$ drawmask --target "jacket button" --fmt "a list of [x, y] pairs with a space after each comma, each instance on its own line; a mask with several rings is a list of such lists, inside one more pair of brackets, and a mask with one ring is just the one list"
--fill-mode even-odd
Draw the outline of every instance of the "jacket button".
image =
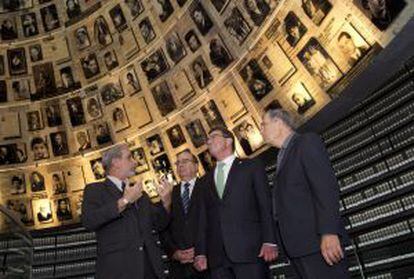
[[167, 275], [169, 274], [169, 270], [164, 270], [164, 274]]
[[161, 245], [161, 243], [159, 240], [157, 241], [156, 242], [157, 245]]
[[138, 247], [139, 251], [143, 251], [143, 246], [140, 246]]
[[168, 256], [164, 254], [161, 256], [162, 261], [163, 260], [167, 260], [168, 258]]

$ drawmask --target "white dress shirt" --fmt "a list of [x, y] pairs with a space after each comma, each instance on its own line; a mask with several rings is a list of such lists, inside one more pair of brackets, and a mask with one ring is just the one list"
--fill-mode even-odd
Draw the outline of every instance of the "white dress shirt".
[[116, 177], [108, 175], [107, 178], [113, 182], [118, 189], [122, 192], [123, 192], [122, 185], [123, 182], [125, 182], [125, 185], [128, 185], [128, 180], [122, 181]]
[[181, 198], [183, 196], [185, 189], [184, 185], [187, 183], [191, 184], [190, 185], [189, 188], [189, 196], [191, 199], [192, 193], [194, 189], [196, 178], [194, 178], [188, 181], [181, 181], [180, 190], [181, 194]]
[[214, 175], [215, 183], [217, 183], [217, 178], [218, 166], [220, 163], [224, 163], [226, 165], [223, 167], [224, 177], [224, 185], [226, 185], [227, 180], [232, 164], [236, 158], [237, 157], [233, 154], [220, 161], [217, 161], [216, 167], [215, 168]]

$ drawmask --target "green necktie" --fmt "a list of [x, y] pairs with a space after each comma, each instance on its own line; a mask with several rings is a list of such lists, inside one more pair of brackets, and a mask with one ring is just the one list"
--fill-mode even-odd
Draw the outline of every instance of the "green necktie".
[[216, 186], [219, 197], [222, 198], [225, 186], [225, 182], [224, 184], [225, 178], [224, 171], [225, 163], [218, 163], [217, 168]]

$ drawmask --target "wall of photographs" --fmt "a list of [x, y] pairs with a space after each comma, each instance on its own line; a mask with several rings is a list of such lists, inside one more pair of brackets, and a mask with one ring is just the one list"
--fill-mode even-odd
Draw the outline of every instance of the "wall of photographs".
[[200, 175], [209, 170], [214, 164], [205, 147], [206, 132], [216, 124], [226, 125], [237, 137], [237, 153], [241, 156], [252, 156], [264, 147], [258, 128], [261, 110], [273, 102], [294, 113], [299, 123], [303, 123], [339, 94], [342, 90], [395, 36], [414, 13], [414, 3], [407, 0], [384, 1], [382, 8], [370, 0], [341, 1], [337, 0], [248, 0], [244, 1], [216, 0], [203, 1], [177, 0], [152, 1], [136, 0], [99, 1], [95, 0], [5, 0], [0, 2], [0, 200], [16, 212], [29, 229], [39, 229], [79, 222], [82, 193], [85, 184], [101, 179], [105, 176], [101, 163], [101, 151], [116, 143], [127, 142], [138, 165], [134, 179], [142, 178], [151, 195], [158, 175], [166, 175], [172, 180], [176, 179], [173, 166], [175, 154], [188, 147], [200, 160]]

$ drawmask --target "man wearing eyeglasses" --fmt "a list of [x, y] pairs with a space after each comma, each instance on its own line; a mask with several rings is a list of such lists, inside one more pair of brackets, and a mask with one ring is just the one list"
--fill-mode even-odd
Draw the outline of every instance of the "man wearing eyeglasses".
[[275, 260], [277, 256], [277, 250], [271, 217], [271, 209], [270, 190], [267, 185], [265, 170], [263, 164], [257, 160], [241, 160], [234, 155], [235, 149], [235, 142], [234, 135], [224, 127], [216, 127], [211, 130], [208, 137], [207, 144], [210, 153], [217, 161], [217, 165], [205, 178], [199, 196], [200, 215], [197, 242], [195, 249], [195, 267], [199, 270], [204, 270], [209, 266], [212, 279], [260, 279], [267, 278], [267, 268], [266, 263]]
[[190, 150], [186, 149], [177, 155], [176, 167], [178, 175], [181, 181], [179, 186], [173, 188], [171, 206], [171, 220], [167, 232], [163, 233], [164, 243], [168, 253], [172, 259], [171, 273], [170, 275], [172, 279], [186, 279], [205, 278], [205, 272], [199, 272], [193, 267], [194, 255], [194, 248], [197, 224], [198, 220], [197, 201], [197, 194], [201, 185], [201, 180], [197, 178], [198, 166], [197, 158], [192, 154]]

